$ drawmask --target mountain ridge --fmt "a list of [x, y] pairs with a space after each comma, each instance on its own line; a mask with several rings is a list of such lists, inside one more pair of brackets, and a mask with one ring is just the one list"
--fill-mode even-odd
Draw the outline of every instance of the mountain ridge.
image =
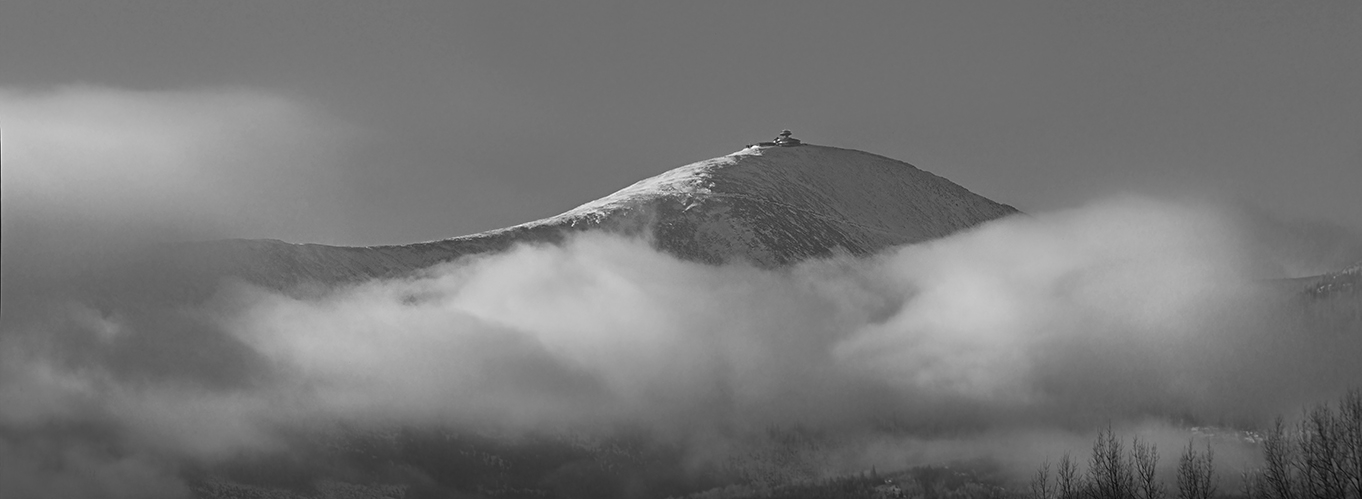
[[268, 288], [287, 289], [310, 284], [331, 285], [402, 276], [426, 267], [472, 255], [502, 251], [520, 243], [560, 243], [575, 232], [598, 230], [650, 239], [655, 247], [683, 259], [712, 264], [741, 261], [769, 269], [842, 252], [862, 257], [893, 246], [935, 239], [1019, 212], [1011, 206], [994, 202], [944, 178], [898, 160], [851, 149], [805, 144], [793, 147], [750, 146], [730, 154], [684, 165], [642, 180], [561, 214], [504, 228], [438, 240], [407, 244], [364, 246], [338, 246], [293, 243], [266, 239], [232, 239], [178, 244], [156, 258], [197, 275], [196, 281], [207, 282], [230, 276]]

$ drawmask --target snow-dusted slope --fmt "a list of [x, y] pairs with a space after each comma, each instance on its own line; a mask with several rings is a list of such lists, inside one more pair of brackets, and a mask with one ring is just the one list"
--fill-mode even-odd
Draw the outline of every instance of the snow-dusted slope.
[[1362, 262], [1359, 262], [1343, 270], [1306, 279], [1306, 291], [1308, 295], [1318, 298], [1325, 298], [1343, 295], [1353, 296], [1362, 294]]
[[947, 180], [898, 161], [864, 152], [838, 148], [807, 145], [798, 147], [751, 147], [730, 155], [680, 167], [563, 214], [521, 227], [549, 225], [602, 226], [631, 230], [651, 222], [657, 246], [687, 258], [709, 262], [721, 262], [741, 258], [766, 266], [780, 265], [808, 257], [826, 255], [837, 247], [856, 254], [870, 253], [889, 246], [937, 238], [1017, 211], [989, 200]]
[[1340, 271], [1300, 280], [1304, 282], [1303, 308], [1315, 321], [1322, 321], [1337, 326], [1345, 326], [1333, 330], [1350, 330], [1362, 335], [1362, 261]]
[[238, 276], [261, 285], [284, 288], [309, 282], [334, 283], [397, 275], [463, 256], [504, 249], [518, 242], [557, 242], [573, 231], [604, 230], [650, 237], [658, 248], [691, 260], [713, 263], [742, 260], [769, 267], [841, 251], [864, 255], [890, 246], [933, 239], [1018, 211], [987, 199], [949, 181], [899, 161], [859, 151], [806, 144], [796, 147], [750, 147], [729, 155], [679, 167], [554, 217], [503, 229], [443, 240], [407, 245], [360, 248], [288, 243], [270, 240], [232, 240], [186, 245], [169, 256], [192, 266], [214, 262], [203, 271]]

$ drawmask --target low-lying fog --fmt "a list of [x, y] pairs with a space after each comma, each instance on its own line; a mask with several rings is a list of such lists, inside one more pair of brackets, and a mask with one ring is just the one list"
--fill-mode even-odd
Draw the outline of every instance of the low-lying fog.
[[[1362, 379], [1362, 333], [1294, 314], [1293, 288], [1273, 279], [1327, 270], [1342, 249], [1303, 241], [1251, 212], [1221, 204], [1131, 196], [1102, 199], [1076, 209], [1011, 217], [929, 243], [893, 248], [871, 259], [833, 258], [776, 270], [690, 263], [653, 250], [647, 241], [587, 233], [558, 246], [525, 246], [433, 267], [409, 278], [374, 281], [320, 292], [294, 293], [228, 280], [202, 303], [97, 303], [74, 284], [117, 267], [124, 256], [185, 232], [182, 220], [141, 216], [199, 202], [192, 194], [153, 202], [116, 192], [100, 198], [55, 198], [32, 181], [52, 157], [36, 146], [14, 152], [6, 143], [4, 315], [0, 323], [0, 491], [7, 495], [155, 496], [185, 493], [184, 471], [246, 456], [289, 454], [296, 436], [338, 425], [348, 428], [492, 429], [508, 436], [536, 431], [605, 435], [624, 427], [679, 448], [694, 467], [744, 454], [746, 443], [773, 428], [806, 428], [836, 442], [815, 460], [829, 473], [989, 457], [1021, 475], [1070, 448], [1081, 453], [1094, 432], [1109, 425], [1155, 440], [1171, 456], [1193, 425], [1251, 426], [1335, 395]], [[98, 144], [62, 154], [61, 162], [77, 173], [142, 149], [99, 155]], [[1249, 463], [1251, 455], [1226, 448], [1227, 463]], [[193, 148], [167, 161], [194, 160]], [[6, 95], [11, 110], [24, 99]]]

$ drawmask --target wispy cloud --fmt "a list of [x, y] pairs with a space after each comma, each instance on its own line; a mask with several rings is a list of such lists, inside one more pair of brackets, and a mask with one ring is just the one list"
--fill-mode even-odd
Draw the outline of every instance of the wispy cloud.
[[[196, 237], [218, 234], [308, 234], [306, 217], [318, 202], [340, 190], [335, 175], [325, 175], [347, 133], [344, 126], [303, 105], [281, 96], [251, 89], [221, 89], [178, 91], [132, 91], [89, 86], [71, 86], [41, 91], [0, 89], [0, 124], [3, 128], [3, 192], [6, 230], [22, 231], [47, 249], [60, 249], [61, 238], [51, 242], [40, 238], [71, 237], [77, 229], [107, 239], [127, 240], [149, 237], [144, 231], [153, 230], [163, 236]], [[7, 252], [20, 241], [6, 241]], [[46, 230], [28, 229], [35, 225], [47, 226]]]

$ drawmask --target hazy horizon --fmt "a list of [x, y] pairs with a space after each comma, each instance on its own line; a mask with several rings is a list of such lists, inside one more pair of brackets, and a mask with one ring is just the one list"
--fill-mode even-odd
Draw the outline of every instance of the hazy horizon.
[[[1362, 7], [1353, 2], [1282, 4], [1265, 2], [1113, 4], [1054, 2], [1020, 4], [953, 2], [842, 7], [798, 3], [560, 5], [404, 3], [380, 6], [339, 2], [121, 3], [17, 1], [0, 8], [0, 128], [4, 129], [7, 186], [26, 171], [28, 145], [64, 141], [66, 177], [91, 169], [105, 169], [109, 202], [146, 202], [172, 188], [181, 192], [234, 189], [235, 197], [205, 208], [197, 199], [162, 206], [162, 211], [210, 212], [214, 235], [351, 245], [398, 244], [464, 235], [551, 216], [673, 167], [725, 154], [787, 128], [811, 143], [858, 149], [908, 162], [1024, 212], [1062, 209], [1121, 193], [1213, 198], [1258, 206], [1284, 220], [1325, 222], [1362, 234], [1362, 141], [1362, 106], [1354, 85], [1362, 76]], [[72, 132], [104, 129], [126, 134], [130, 139], [113, 148]], [[148, 148], [182, 150], [151, 166], [121, 159], [145, 157]], [[45, 184], [47, 198], [86, 196], [79, 188]], [[166, 185], [165, 176], [183, 175], [183, 183]]]

